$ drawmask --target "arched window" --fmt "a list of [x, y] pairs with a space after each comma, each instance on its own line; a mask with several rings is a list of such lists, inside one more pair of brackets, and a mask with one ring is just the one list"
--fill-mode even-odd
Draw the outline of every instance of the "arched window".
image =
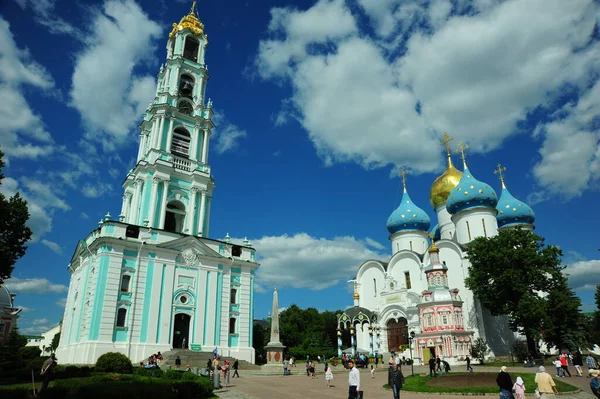
[[130, 275], [124, 275], [122, 276], [121, 285], [121, 292], [129, 292], [129, 289], [131, 277]]
[[119, 327], [125, 327], [127, 311], [125, 308], [121, 308], [119, 309], [118, 310], [117, 317], [117, 321], [116, 326]]
[[375, 277], [373, 280], [374, 286], [374, 297], [378, 296], [377, 295], [377, 285]]
[[199, 43], [197, 39], [191, 36], [187, 36], [185, 42], [183, 57], [192, 61], [197, 62], [198, 55]]
[[182, 74], [180, 78], [179, 88], [179, 92], [180, 96], [191, 99], [193, 99], [194, 82], [194, 78], [191, 76], [187, 74]]
[[229, 334], [235, 334], [236, 332], [236, 318], [230, 318], [229, 323]]
[[189, 154], [190, 144], [191, 139], [190, 134], [186, 129], [179, 127], [174, 130], [171, 145], [171, 153], [180, 156], [188, 158]]
[[233, 288], [230, 291], [230, 303], [232, 304], [236, 304], [237, 302], [237, 289]]
[[167, 204], [165, 216], [164, 230], [171, 232], [182, 232], [186, 213], [185, 212], [185, 206], [181, 202], [177, 201], [172, 201]]

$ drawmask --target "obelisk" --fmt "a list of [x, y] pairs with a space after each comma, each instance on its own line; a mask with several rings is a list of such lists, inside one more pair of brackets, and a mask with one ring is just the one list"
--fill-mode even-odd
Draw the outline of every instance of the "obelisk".
[[[271, 318], [271, 334], [270, 341], [265, 348], [267, 355], [267, 366], [272, 365], [277, 365], [277, 368], [282, 367], [283, 361], [283, 354], [285, 347], [280, 341], [279, 323], [278, 306], [278, 295], [276, 287], [273, 294], [273, 300]], [[267, 368], [272, 370], [273, 366]]]

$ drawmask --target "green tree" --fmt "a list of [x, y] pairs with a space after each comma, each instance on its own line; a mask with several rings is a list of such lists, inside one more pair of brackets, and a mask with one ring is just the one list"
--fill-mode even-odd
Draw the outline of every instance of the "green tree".
[[575, 351], [583, 347], [589, 347], [590, 337], [589, 325], [586, 316], [580, 311], [581, 303], [580, 299], [568, 285], [568, 281], [566, 276], [562, 275], [555, 278], [553, 282], [553, 286], [548, 293], [546, 306], [548, 310], [543, 325], [542, 338], [550, 348], [553, 346], [560, 350], [567, 349], [571, 351]]
[[254, 321], [253, 326], [253, 347], [255, 350], [255, 354], [256, 364], [265, 364], [267, 360], [266, 359], [266, 353], [265, 348], [270, 338], [270, 332], [269, 327], [265, 326], [261, 321]]
[[525, 229], [500, 230], [498, 235], [490, 238], [479, 237], [468, 244], [468, 257], [470, 261], [469, 276], [465, 281], [467, 288], [472, 290], [481, 303], [485, 307], [495, 316], [508, 315], [510, 329], [525, 335], [530, 353], [537, 354], [536, 338], [540, 333], [542, 324], [546, 318], [546, 301], [541, 294], [549, 292], [553, 288], [552, 281], [562, 277], [561, 257], [563, 252], [556, 246], [544, 246], [544, 239]]
[[24, 347], [27, 342], [27, 338], [19, 333], [18, 328], [11, 328], [6, 341], [0, 343], [0, 371], [14, 370], [23, 366], [24, 364], [20, 349]]
[[600, 284], [596, 285], [595, 302], [597, 307], [596, 311], [589, 315], [589, 321], [588, 319], [589, 324], [590, 336], [590, 343], [600, 345]]
[[[29, 218], [29, 212], [27, 207], [27, 203], [18, 193], [7, 199], [0, 191], [0, 284], [6, 279], [10, 278], [16, 262], [19, 259], [25, 254], [27, 247], [25, 244], [30, 240], [32, 231], [25, 225]], [[2, 171], [6, 163], [3, 160], [4, 154], [0, 149], [0, 187], [4, 178]]]
[[55, 334], [53, 338], [50, 346], [52, 352], [55, 352], [59, 345], [61, 333], [59, 332]]
[[482, 338], [477, 338], [473, 343], [471, 349], [471, 354], [474, 358], [479, 360], [480, 364], [484, 364], [485, 358], [490, 351], [486, 340]]

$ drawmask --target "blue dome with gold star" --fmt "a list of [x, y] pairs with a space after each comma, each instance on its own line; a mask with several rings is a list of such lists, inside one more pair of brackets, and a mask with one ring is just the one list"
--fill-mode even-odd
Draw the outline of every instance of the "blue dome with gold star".
[[465, 163], [464, 168], [463, 175], [458, 185], [451, 192], [446, 203], [446, 207], [449, 213], [455, 214], [464, 210], [478, 208], [490, 208], [494, 209], [498, 203], [498, 199], [497, 195], [491, 186], [474, 178]]
[[430, 224], [430, 219], [427, 213], [413, 203], [408, 193], [405, 188], [401, 202], [398, 208], [394, 210], [388, 219], [386, 226], [388, 231], [392, 234], [402, 231], [414, 230], [423, 231], [428, 231]]
[[500, 228], [510, 226], [528, 224], [533, 224], [535, 220], [535, 215], [531, 207], [523, 202], [517, 199], [509, 192], [507, 188], [503, 184], [503, 189], [496, 208], [498, 212], [497, 216], [498, 226]]

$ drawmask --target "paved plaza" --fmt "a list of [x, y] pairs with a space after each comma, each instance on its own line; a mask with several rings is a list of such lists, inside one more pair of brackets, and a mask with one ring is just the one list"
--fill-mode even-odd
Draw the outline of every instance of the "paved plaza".
[[[240, 371], [242, 378], [231, 379], [231, 387], [221, 389], [215, 392], [221, 399], [249, 399], [272, 398], [298, 399], [315, 398], [341, 398], [346, 399], [348, 395], [348, 379], [347, 372], [341, 370], [334, 374], [333, 387], [327, 389], [322, 371], [315, 380], [299, 373], [304, 369], [299, 368], [293, 370], [296, 375], [286, 376], [267, 376]], [[361, 369], [361, 388], [366, 399], [374, 398], [383, 399], [394, 397], [391, 392], [382, 388], [387, 379], [387, 369], [379, 369], [375, 374], [375, 379], [371, 378], [367, 369]], [[563, 379], [567, 382], [580, 388], [583, 392], [565, 395], [565, 399], [595, 399], [589, 390], [589, 379], [585, 377], [573, 377]], [[426, 394], [402, 392], [401, 397], [405, 399], [439, 399], [444, 396], [457, 399], [457, 395]], [[508, 369], [515, 380], [520, 373], [534, 373], [537, 369], [515, 366]], [[496, 372], [496, 368], [479, 367], [475, 366], [475, 371]], [[415, 373], [423, 374], [428, 371], [423, 367], [415, 367]], [[474, 399], [491, 398], [497, 395], [468, 396]], [[403, 373], [410, 375], [410, 366], [403, 366]], [[530, 387], [528, 393], [532, 393], [534, 388]]]

